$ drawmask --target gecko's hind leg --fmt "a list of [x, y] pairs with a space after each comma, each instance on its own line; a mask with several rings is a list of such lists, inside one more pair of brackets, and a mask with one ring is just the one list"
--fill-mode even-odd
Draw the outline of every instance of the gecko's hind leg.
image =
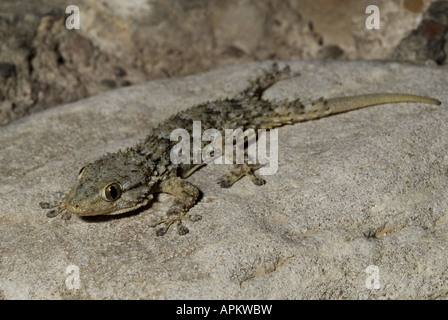
[[271, 70], [265, 71], [263, 75], [250, 81], [250, 85], [244, 90], [238, 94], [235, 98], [238, 99], [242, 99], [253, 98], [260, 99], [264, 91], [277, 82], [290, 78], [299, 74], [292, 74], [289, 66], [286, 66], [282, 69], [280, 69], [277, 63], [273, 63]]
[[201, 215], [189, 215], [188, 211], [196, 202], [199, 196], [199, 189], [187, 181], [182, 179], [179, 177], [172, 177], [162, 182], [157, 191], [173, 195], [175, 198], [174, 202], [167, 212], [166, 217], [161, 219], [152, 221], [149, 226], [154, 227], [161, 224], [161, 227], [156, 230], [156, 234], [160, 236], [164, 235], [172, 224], [176, 223], [178, 233], [181, 235], [186, 235], [190, 230], [182, 224], [182, 220], [186, 220], [195, 222], [201, 220]]
[[258, 164], [237, 164], [233, 166], [233, 170], [219, 179], [219, 183], [222, 188], [229, 188], [236, 182], [245, 176], [248, 176], [254, 184], [260, 186], [266, 184], [265, 180], [254, 173], [257, 170], [264, 165]]

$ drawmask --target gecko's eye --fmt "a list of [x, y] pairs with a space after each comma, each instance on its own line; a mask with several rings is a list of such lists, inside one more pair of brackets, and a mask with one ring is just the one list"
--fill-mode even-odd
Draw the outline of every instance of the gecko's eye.
[[85, 168], [85, 166], [81, 168], [78, 174], [78, 180], [80, 178], [82, 173], [83, 173], [83, 171]]
[[122, 191], [121, 187], [118, 183], [114, 182], [115, 183], [112, 183], [107, 186], [102, 190], [101, 195], [106, 201], [114, 201], [120, 198]]

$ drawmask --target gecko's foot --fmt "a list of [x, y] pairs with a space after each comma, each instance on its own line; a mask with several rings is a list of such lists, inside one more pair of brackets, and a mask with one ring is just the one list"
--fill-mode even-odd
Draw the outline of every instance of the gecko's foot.
[[151, 227], [155, 227], [161, 225], [156, 231], [156, 235], [160, 236], [164, 235], [172, 224], [176, 223], [177, 229], [179, 235], [184, 235], [189, 232], [188, 228], [183, 225], [181, 221], [186, 220], [194, 222], [201, 220], [201, 215], [192, 215], [188, 214], [189, 209], [194, 206], [199, 196], [199, 189], [187, 181], [176, 176], [162, 182], [159, 187], [159, 191], [173, 195], [175, 198], [174, 202], [168, 210], [165, 217], [161, 219], [155, 219], [148, 225]]
[[203, 216], [197, 215], [189, 215], [182, 213], [175, 215], [171, 214], [167, 217], [162, 219], [155, 219], [150, 222], [148, 226], [154, 228], [160, 225], [160, 226], [156, 231], [156, 236], [163, 236], [167, 232], [171, 225], [176, 224], [178, 235], [185, 235], [190, 232], [187, 227], [183, 225], [182, 220], [186, 220], [194, 222], [201, 220]]
[[71, 217], [71, 215], [66, 209], [64, 201], [65, 195], [61, 192], [57, 192], [52, 195], [54, 199], [52, 202], [40, 202], [39, 204], [41, 208], [45, 210], [49, 210], [46, 214], [47, 218], [52, 218], [56, 217], [60, 214], [63, 213], [60, 218], [64, 220], [69, 220]]
[[283, 69], [280, 69], [277, 63], [273, 63], [270, 70], [265, 70], [263, 75], [250, 81], [250, 85], [236, 97], [239, 99], [250, 98], [254, 97], [260, 99], [263, 93], [266, 89], [270, 87], [277, 82], [299, 75], [298, 73], [292, 73], [290, 68], [287, 64]]
[[267, 182], [253, 172], [257, 170], [263, 166], [259, 164], [252, 165], [246, 164], [237, 164], [239, 165], [234, 165], [234, 169], [229, 173], [220, 178], [218, 182], [222, 188], [229, 188], [236, 182], [245, 176], [248, 176], [254, 184], [260, 186], [265, 184]]
[[281, 70], [279, 66], [275, 61], [272, 65], [270, 70], [265, 70], [263, 76], [254, 81], [254, 82], [258, 84], [258, 86], [265, 89], [269, 87], [273, 84], [280, 81], [290, 78], [292, 74], [290, 67], [287, 65], [282, 69]]

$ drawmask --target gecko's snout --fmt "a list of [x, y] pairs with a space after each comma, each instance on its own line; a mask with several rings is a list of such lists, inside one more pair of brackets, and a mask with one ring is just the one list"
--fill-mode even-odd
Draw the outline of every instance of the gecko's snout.
[[84, 211], [86, 210], [82, 210], [81, 204], [77, 201], [76, 202], [76, 198], [78, 186], [75, 186], [67, 196], [65, 200], [65, 206], [67, 210], [71, 213], [79, 215], [86, 215]]
[[108, 214], [103, 210], [98, 210], [97, 206], [95, 205], [95, 201], [92, 201], [91, 197], [85, 197], [85, 194], [79, 184], [73, 187], [73, 188], [67, 196], [65, 200], [65, 207], [70, 213], [75, 214], [79, 216], [93, 216], [103, 214]]

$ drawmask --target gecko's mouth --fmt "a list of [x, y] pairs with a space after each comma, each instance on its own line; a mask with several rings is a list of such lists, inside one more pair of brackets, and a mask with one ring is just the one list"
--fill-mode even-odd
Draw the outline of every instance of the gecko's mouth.
[[90, 210], [83, 210], [80, 206], [76, 205], [74, 205], [70, 202], [68, 198], [65, 204], [66, 209], [71, 213], [80, 216], [89, 216], [106, 215], [110, 215], [112, 212], [112, 210], [98, 210], [94, 211]]
[[138, 205], [133, 207], [125, 208], [118, 210], [106, 210], [94, 211], [88, 210], [90, 211], [85, 211], [79, 210], [76, 206], [72, 206], [68, 204], [66, 204], [66, 209], [71, 213], [75, 214], [79, 216], [89, 216], [110, 215], [116, 215], [132, 211], [137, 209], [147, 204], [148, 202], [144, 203], [142, 203]]
[[69, 201], [72, 199], [67, 198], [67, 200], [65, 204], [66, 209], [71, 213], [75, 214], [79, 216], [87, 216], [110, 215], [115, 215], [124, 213], [135, 210], [139, 208], [148, 204], [150, 200], [147, 200], [136, 205], [131, 207], [127, 207], [118, 209], [114, 208], [102, 210], [93, 210], [90, 208], [86, 210], [82, 210], [84, 209], [78, 205], [74, 205]]

